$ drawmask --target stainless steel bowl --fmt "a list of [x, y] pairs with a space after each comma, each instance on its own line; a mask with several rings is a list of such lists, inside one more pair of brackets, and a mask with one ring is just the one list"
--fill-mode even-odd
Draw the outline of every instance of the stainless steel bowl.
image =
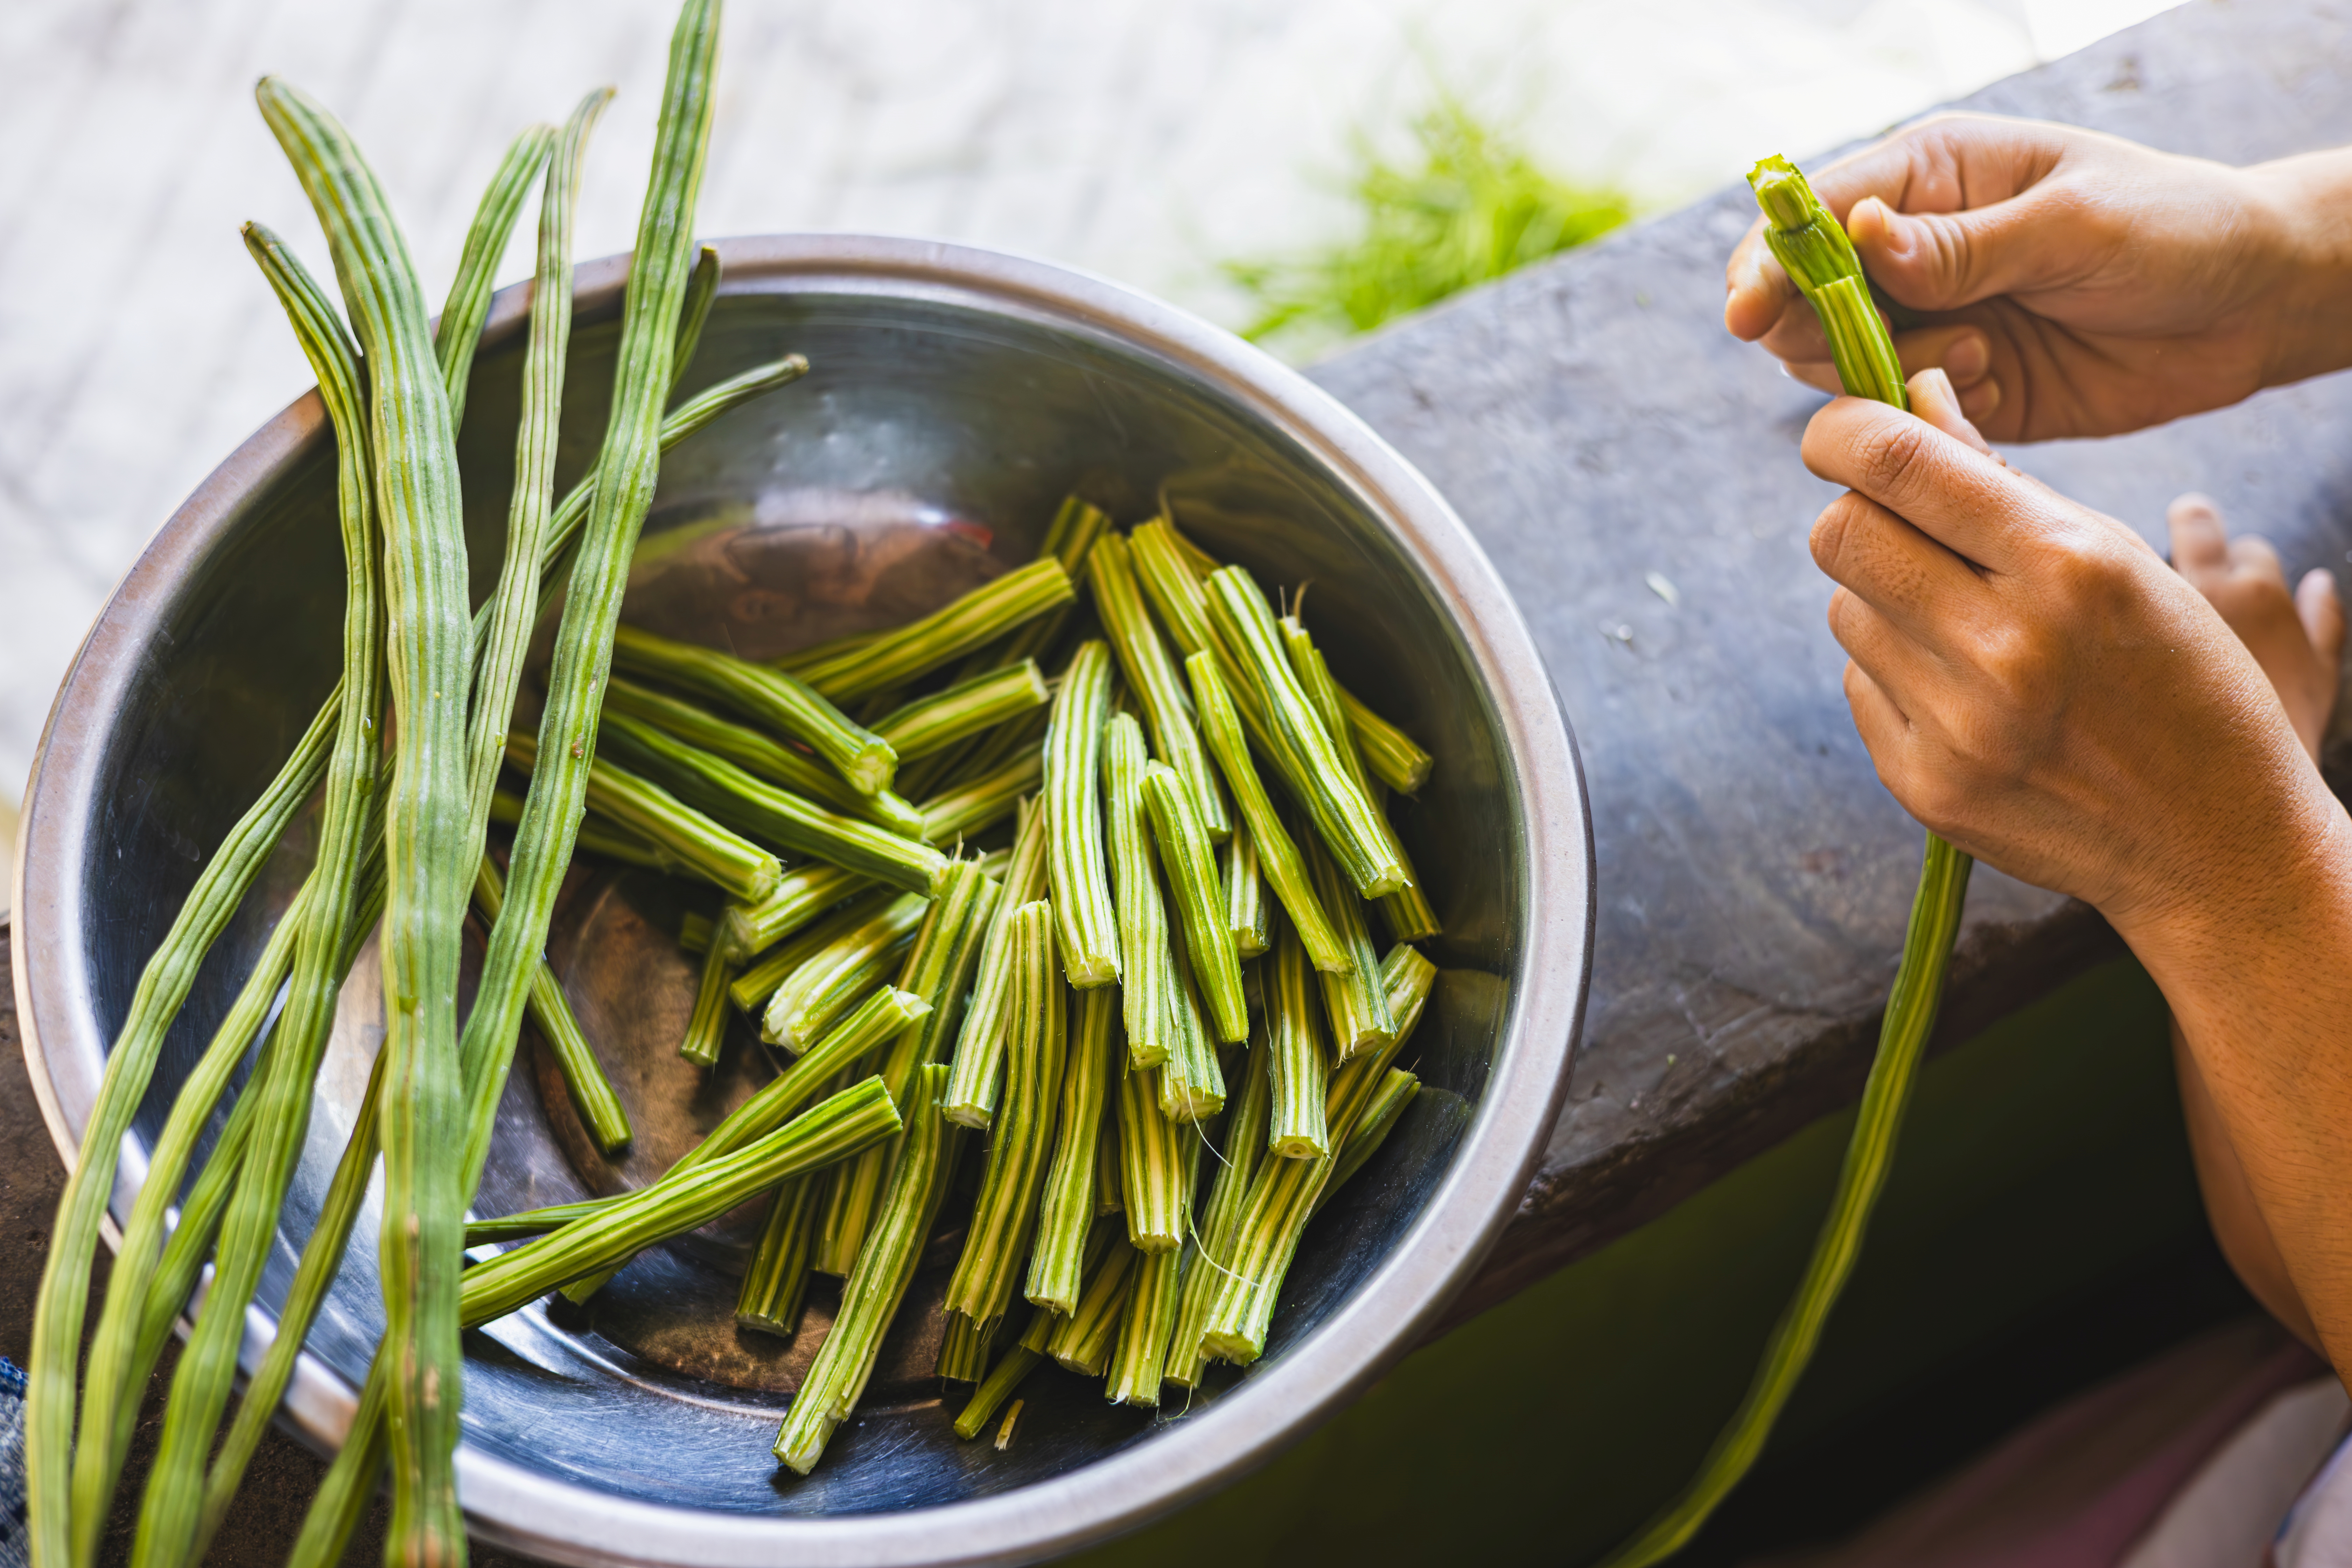
[[[1433, 748], [1440, 768], [1400, 821], [1445, 921], [1441, 988], [1412, 1050], [1428, 1089], [1382, 1152], [1317, 1222], [1292, 1270], [1266, 1356], [1244, 1374], [1228, 1372], [1171, 1418], [1104, 1405], [1097, 1390], [1050, 1370], [1033, 1378], [1020, 1438], [1007, 1452], [956, 1440], [929, 1367], [944, 1262], [937, 1245], [859, 1413], [805, 1481], [772, 1466], [772, 1428], [830, 1308], [821, 1289], [795, 1347], [734, 1332], [726, 1226], [638, 1261], [584, 1317], [531, 1308], [471, 1339], [461, 1473], [466, 1508], [483, 1537], [568, 1563], [858, 1565], [1035, 1561], [1134, 1527], [1260, 1465], [1353, 1397], [1421, 1335], [1509, 1220], [1563, 1100], [1592, 942], [1589, 814], [1571, 741], [1534, 646], [1502, 583], [1448, 507], [1413, 469], [1324, 392], [1231, 336], [1120, 287], [1036, 262], [938, 244], [836, 236], [729, 242], [725, 289], [692, 374], [699, 384], [788, 349], [808, 353], [814, 374], [730, 416], [671, 456], [633, 584], [631, 614], [753, 654], [917, 613], [1030, 552], [1058, 497], [1076, 488], [1130, 521], [1168, 493], [1205, 545], [1280, 584], [1312, 583], [1309, 613], [1343, 680]], [[317, 399], [306, 396], [247, 441], [167, 523], [97, 622], [52, 711], [21, 833], [15, 982], [31, 1074], [58, 1146], [71, 1157], [142, 965], [213, 845], [275, 769], [332, 680], [341, 596], [329, 442]], [[600, 873], [568, 893], [551, 950], [642, 1125], [638, 1165], [661, 1163], [759, 1072], [757, 1052], [698, 1103], [673, 1070], [692, 976], [669, 937], [690, 885]], [[479, 1209], [491, 1214], [634, 1180], [593, 1159], [541, 1068], [513, 1074]], [[114, 1214], [126, 1214], [169, 1100], [301, 874], [302, 846], [283, 849], [205, 967], [126, 1146]], [[300, 1366], [289, 1415], [310, 1442], [340, 1442], [380, 1319], [371, 1214]], [[526, 289], [499, 297], [463, 438], [478, 590], [499, 558]], [[373, 961], [363, 957], [344, 996], [286, 1236], [306, 1236], [382, 1030]], [[583, 468], [600, 435], [625, 260], [582, 268], [567, 467]], [[281, 1299], [295, 1257], [289, 1238], [265, 1279], [264, 1303]], [[253, 1366], [274, 1330], [257, 1306], [244, 1352]]]

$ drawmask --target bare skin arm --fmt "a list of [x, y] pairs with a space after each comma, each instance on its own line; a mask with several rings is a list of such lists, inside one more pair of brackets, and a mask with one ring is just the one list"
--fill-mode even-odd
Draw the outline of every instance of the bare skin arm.
[[[2259, 544], [2221, 542], [2218, 521], [2189, 531], [2180, 576], [2127, 529], [2007, 468], [1967, 426], [1946, 378], [1914, 378], [1918, 417], [1851, 398], [1830, 403], [1811, 422], [1803, 453], [1816, 474], [1851, 488], [1814, 525], [1815, 559], [1837, 583], [1830, 626], [1849, 654], [1847, 697], [1883, 780], [1916, 817], [1993, 866], [2098, 907], [2154, 975], [2172, 1006], [2200, 1096], [2191, 1104], [2210, 1201], [2231, 1258], [2284, 1320], [2305, 1326], [2340, 1372], [2352, 1367], [2352, 1213], [2338, 1198], [2352, 1184], [2352, 822], [2321, 781], [2305, 741], [2318, 730], [2294, 671], [2257, 657], [2281, 605], [2300, 622], [2282, 580], [2266, 587], [2271, 619], [2237, 613], [2245, 640], [2215, 605], [2255, 583]], [[2333, 613], [2305, 630], [2304, 658], [2337, 636]], [[2198, 550], [2217, 544], [2225, 574]]]
[[[2258, 536], [2230, 538], [2217, 509], [2202, 496], [2184, 496], [2173, 503], [2168, 515], [2174, 566], [2214, 607], [2268, 676], [2308, 754], [2315, 760], [2336, 695], [2347, 625], [2332, 576], [2323, 571], [2308, 572], [2290, 595], [2275, 551]], [[2207, 1215], [2223, 1253], [2241, 1280], [2274, 1317], [2316, 1351], [2321, 1346], [2315, 1328], [2263, 1219], [2187, 1038], [2176, 1018], [2169, 1029], [2184, 1115]]]

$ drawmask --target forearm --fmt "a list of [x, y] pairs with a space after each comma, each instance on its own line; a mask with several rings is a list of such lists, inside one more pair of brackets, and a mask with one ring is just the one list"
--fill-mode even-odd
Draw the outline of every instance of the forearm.
[[2264, 385], [2278, 385], [2352, 366], [2352, 311], [2345, 304], [2352, 296], [2352, 147], [2305, 153], [2251, 166], [2244, 171], [2281, 262]]
[[2169, 1028], [2184, 1121], [2204, 1207], [2220, 1248], [2238, 1279], [2273, 1317], [2315, 1351], [2321, 1347], [2316, 1331], [2268, 1229], [2197, 1062], [2176, 1018]]
[[[2208, 1200], [2231, 1263], [2291, 1328], [2298, 1300], [2319, 1342], [2340, 1370], [2352, 1366], [2352, 1219], [2339, 1195], [2352, 1187], [2352, 1143], [2341, 1132], [2352, 1121], [2352, 824], [2313, 773], [2305, 786], [2260, 811], [2241, 842], [2276, 847], [2261, 876], [2183, 877], [2192, 888], [2168, 910], [2127, 914], [2116, 923], [2165, 992], [2188, 1051], [2182, 1083]], [[2270, 1279], [2263, 1241], [2273, 1247], [2284, 1279]], [[2240, 1208], [2232, 1163], [2252, 1212]]]

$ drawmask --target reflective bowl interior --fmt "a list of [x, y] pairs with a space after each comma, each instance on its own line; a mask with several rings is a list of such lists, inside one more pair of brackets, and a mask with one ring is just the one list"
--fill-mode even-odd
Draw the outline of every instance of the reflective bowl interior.
[[[1179, 363], [1066, 321], [930, 290], [749, 279], [730, 283], [687, 381], [698, 387], [787, 350], [807, 354], [814, 373], [730, 415], [669, 456], [631, 584], [630, 618], [757, 658], [911, 616], [1030, 557], [1058, 500], [1076, 490], [1129, 524], [1168, 502], [1208, 550], [1306, 595], [1304, 612], [1342, 680], [1440, 757], [1433, 782], [1396, 816], [1445, 925], [1436, 999], [1403, 1058], [1427, 1086], [1383, 1151], [1315, 1222], [1288, 1277], [1266, 1358], [1247, 1373], [1222, 1367], [1188, 1405], [1194, 1414], [1245, 1393], [1400, 1244], [1444, 1173], [1485, 1091], [1527, 932], [1524, 807], [1496, 706], [1437, 593], [1360, 497], [1284, 429]], [[730, 1316], [748, 1215], [641, 1258], [584, 1310], [536, 1305], [469, 1337], [466, 1440], [529, 1470], [615, 1496], [744, 1514], [861, 1514], [1003, 1492], [1148, 1442], [1187, 1412], [1108, 1407], [1097, 1385], [1048, 1366], [1031, 1378], [1017, 1440], [1004, 1451], [951, 1435], [961, 1396], [929, 1375], [959, 1216], [951, 1202], [861, 1407], [807, 1479], [777, 1468], [768, 1451], [779, 1413], [827, 1323], [838, 1287], [820, 1279], [795, 1342], [737, 1331]], [[332, 449], [322, 430], [255, 489], [180, 583], [104, 744], [79, 902], [95, 1037], [109, 1037], [203, 858], [269, 776], [334, 680], [341, 574], [331, 505]], [[494, 1214], [641, 1181], [772, 1071], [739, 1019], [721, 1073], [700, 1089], [673, 1055], [694, 991], [694, 963], [674, 941], [683, 913], [717, 908], [709, 889], [646, 873], [579, 870], [565, 891], [550, 955], [645, 1134], [633, 1164], [611, 1168], [591, 1154], [534, 1039], [509, 1079], [478, 1213]], [[350, 980], [264, 1304], [280, 1300], [362, 1090], [382, 1020], [373, 947]], [[307, 865], [308, 842], [293, 834], [205, 967], [133, 1130], [143, 1148]], [[520, 347], [511, 330], [478, 363], [462, 441], [477, 595], [500, 558]], [[601, 435], [617, 331], [612, 289], [586, 298], [572, 354], [562, 483], [583, 470]], [[380, 1324], [373, 1207], [310, 1344], [346, 1380], [361, 1378]]]

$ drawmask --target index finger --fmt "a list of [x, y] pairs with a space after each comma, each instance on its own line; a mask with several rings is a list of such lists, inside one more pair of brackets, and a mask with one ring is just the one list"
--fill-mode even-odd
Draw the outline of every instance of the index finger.
[[1888, 509], [1948, 549], [1992, 572], [2005, 574], [2019, 570], [2029, 537], [2017, 527], [2020, 518], [2041, 519], [2048, 509], [2044, 492], [1988, 455], [1909, 413], [1873, 401], [1849, 396], [1833, 400], [1815, 415], [1805, 432], [1801, 456], [1816, 476], [1846, 487]]
[[1820, 200], [1844, 224], [1853, 205], [1865, 197], [1877, 197], [1899, 213], [1950, 213], [1970, 210], [2013, 198], [2036, 184], [2056, 167], [2063, 153], [2060, 128], [2033, 121], [1973, 113], [1940, 113], [1927, 118], [1823, 168], [1810, 179]]

